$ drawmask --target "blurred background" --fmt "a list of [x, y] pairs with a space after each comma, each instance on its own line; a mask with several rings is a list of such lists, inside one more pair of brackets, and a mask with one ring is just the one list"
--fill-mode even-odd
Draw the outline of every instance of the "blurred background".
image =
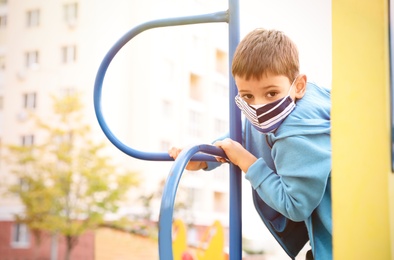
[[[0, 0], [0, 259], [158, 259], [157, 246], [157, 223], [162, 189], [172, 163], [142, 161], [127, 156], [110, 144], [99, 127], [93, 109], [93, 86], [97, 71], [103, 57], [115, 42], [130, 29], [144, 22], [162, 18], [201, 14], [227, 10], [228, 1], [190, 0], [127, 0], [59, 0], [55, 1], [35, 0]], [[115, 135], [126, 144], [138, 150], [165, 152], [172, 146], [182, 147], [192, 144], [209, 143], [228, 130], [228, 24], [200, 24], [153, 29], [138, 35], [117, 54], [107, 71], [103, 91], [103, 109], [105, 118]], [[241, 38], [251, 30], [258, 27], [282, 30], [293, 39], [300, 49], [301, 73], [307, 74], [308, 80], [331, 88], [331, 1], [294, 0], [242, 0], [240, 4]], [[174, 217], [181, 220], [186, 230], [187, 249], [194, 255], [209, 248], [203, 240], [205, 234], [217, 220], [223, 229], [224, 251], [228, 245], [228, 224], [229, 194], [228, 165], [223, 166], [211, 172], [184, 172], [177, 195]], [[243, 243], [245, 259], [289, 259], [269, 233], [254, 210], [249, 183], [243, 181]], [[308, 244], [299, 257], [303, 260]]]

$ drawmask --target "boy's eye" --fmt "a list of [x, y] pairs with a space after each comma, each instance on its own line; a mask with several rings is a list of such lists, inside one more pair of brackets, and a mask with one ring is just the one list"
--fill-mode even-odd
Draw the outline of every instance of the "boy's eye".
[[268, 92], [267, 95], [267, 97], [271, 98], [276, 96], [278, 93], [276, 92]]
[[253, 95], [251, 94], [246, 94], [242, 95], [242, 98], [245, 100], [249, 100], [253, 98]]

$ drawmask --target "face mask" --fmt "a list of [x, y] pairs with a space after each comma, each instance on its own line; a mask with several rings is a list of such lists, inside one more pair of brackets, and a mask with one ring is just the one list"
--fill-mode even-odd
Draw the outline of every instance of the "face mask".
[[237, 105], [241, 110], [245, 116], [259, 132], [266, 134], [275, 131], [285, 119], [294, 109], [296, 105], [290, 96], [290, 92], [292, 88], [295, 81], [294, 80], [289, 90], [288, 94], [284, 97], [280, 99], [270, 103], [262, 105], [250, 105], [239, 96], [239, 94], [235, 97], [235, 101]]

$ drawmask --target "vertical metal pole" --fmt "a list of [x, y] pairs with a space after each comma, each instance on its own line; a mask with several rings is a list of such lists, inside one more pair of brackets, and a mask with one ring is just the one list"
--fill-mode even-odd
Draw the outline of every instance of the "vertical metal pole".
[[[229, 231], [229, 256], [230, 260], [238, 260], [242, 259], [242, 196], [241, 173], [240, 169], [232, 164], [230, 164], [230, 186]], [[239, 110], [235, 104], [234, 99], [237, 94], [237, 89], [233, 78], [231, 75], [231, 70], [232, 58], [239, 41], [240, 36], [239, 21], [239, 0], [229, 0], [229, 76], [229, 85], [230, 89], [229, 94], [229, 106], [230, 138], [239, 142], [242, 142], [241, 115]]]

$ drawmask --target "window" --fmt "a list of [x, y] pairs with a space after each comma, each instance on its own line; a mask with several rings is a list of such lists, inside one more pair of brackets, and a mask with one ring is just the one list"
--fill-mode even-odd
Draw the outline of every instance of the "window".
[[167, 140], [162, 140], [160, 143], [160, 151], [164, 151], [167, 152], [170, 147], [170, 142], [166, 141]]
[[64, 11], [64, 18], [65, 22], [69, 24], [69, 25], [73, 25], [76, 23], [78, 16], [78, 4], [76, 3], [68, 3], [70, 4], [65, 4], [63, 9]]
[[21, 138], [21, 145], [26, 147], [31, 146], [35, 145], [34, 144], [34, 135], [23, 135]]
[[40, 11], [38, 10], [29, 10], [31, 11], [27, 11], [27, 27], [38, 27], [39, 25]]
[[192, 38], [190, 49], [191, 53], [189, 54], [191, 55], [190, 60], [192, 64], [191, 64], [194, 69], [201, 70], [206, 66], [204, 58], [205, 58], [205, 52], [207, 49], [206, 42], [205, 44], [205, 39], [200, 36], [204, 33], [203, 32], [199, 32], [202, 34], [200, 34], [196, 31]]
[[69, 131], [62, 134], [55, 135], [53, 139], [53, 142], [59, 145], [64, 144], [71, 144], [73, 141], [74, 134], [73, 131]]
[[216, 50], [216, 71], [221, 74], [226, 75], [228, 74], [228, 60], [227, 55], [224, 51], [218, 50]]
[[2, 155], [3, 151], [2, 153], [3, 147], [2, 140], [0, 137], [0, 169], [2, 165], [2, 159], [3, 157]]
[[2, 71], [6, 69], [6, 64], [5, 57], [4, 55], [0, 55], [0, 71]]
[[35, 92], [31, 92], [33, 93], [27, 93], [23, 94], [23, 108], [28, 109], [32, 109], [36, 108], [36, 98], [37, 96]]
[[19, 185], [20, 191], [27, 192], [29, 191], [30, 187], [29, 182], [24, 178], [19, 178]]
[[202, 122], [201, 124], [202, 118], [202, 117], [200, 113], [192, 110], [189, 113], [189, 131], [190, 135], [197, 137], [201, 136], [201, 128]]
[[229, 171], [229, 169], [228, 164], [223, 164], [222, 166], [217, 168], [214, 170], [213, 171], [213, 177], [215, 182], [218, 183], [217, 191], [218, 190], [224, 191], [227, 186], [223, 186], [224, 183], [228, 183], [229, 181], [228, 177]]
[[60, 89], [60, 94], [65, 97], [67, 97], [77, 95], [77, 92], [75, 88], [73, 87], [68, 87]]
[[25, 53], [25, 64], [26, 68], [30, 69], [37, 68], [39, 63], [39, 52], [37, 51], [30, 51]]
[[202, 100], [202, 94], [203, 96], [202, 89], [202, 81], [200, 77], [194, 74], [190, 74], [190, 97], [195, 100], [200, 101]]
[[214, 131], [216, 135], [221, 135], [228, 131], [228, 124], [225, 120], [219, 119], [215, 118], [217, 119], [214, 119]]
[[171, 86], [172, 86], [174, 81], [175, 76], [175, 67], [174, 62], [169, 60], [165, 60], [163, 66], [160, 70], [160, 75], [165, 83], [170, 85]]
[[215, 83], [214, 88], [215, 96], [219, 96], [222, 97], [227, 98], [229, 93], [229, 89], [228, 85], [223, 84], [219, 83]]
[[18, 223], [16, 223], [12, 225], [12, 239], [11, 243], [12, 247], [29, 247], [30, 240], [29, 237], [29, 232], [28, 228], [26, 224]]
[[68, 63], [72, 63], [76, 61], [77, 55], [76, 46], [74, 45], [68, 45], [70, 46], [66, 46], [62, 47], [61, 51], [62, 55], [62, 63], [66, 64]]
[[170, 101], [164, 100], [162, 102], [162, 115], [167, 118], [170, 118], [172, 114], [172, 103]]
[[214, 192], [214, 209], [216, 212], [220, 212], [223, 213], [227, 211], [227, 206], [228, 200], [227, 202], [227, 197], [224, 193], [220, 192]]
[[7, 25], [7, 17], [4, 13], [3, 15], [0, 15], [0, 29], [3, 28], [5, 28]]

